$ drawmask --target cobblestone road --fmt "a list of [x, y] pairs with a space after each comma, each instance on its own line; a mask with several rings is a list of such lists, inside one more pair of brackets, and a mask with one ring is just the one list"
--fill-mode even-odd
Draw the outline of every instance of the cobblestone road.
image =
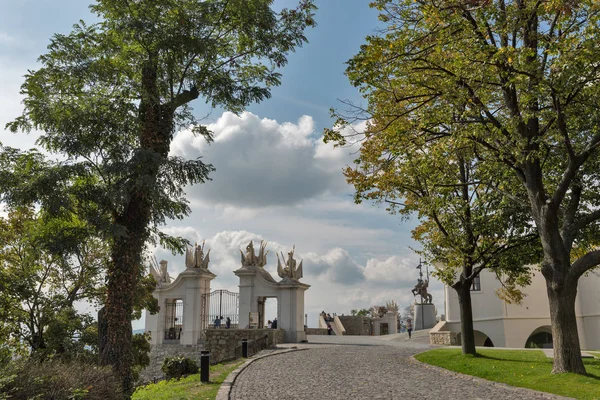
[[409, 341], [402, 338], [388, 341], [371, 337], [344, 337], [310, 336], [308, 345], [299, 345], [303, 350], [277, 354], [257, 360], [252, 363], [239, 374], [231, 390], [230, 399], [240, 400], [303, 399], [313, 400], [328, 399], [384, 399], [388, 400], [411, 399], [462, 399], [479, 399], [492, 400], [554, 398], [549, 394], [540, 395], [536, 392], [508, 387], [477, 379], [458, 377], [454, 374], [425, 366], [409, 358], [429, 347], [426, 343], [427, 338], [414, 338]]

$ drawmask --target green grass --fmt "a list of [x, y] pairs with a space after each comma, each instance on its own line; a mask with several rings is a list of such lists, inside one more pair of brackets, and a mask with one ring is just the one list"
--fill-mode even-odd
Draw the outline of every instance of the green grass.
[[210, 367], [210, 382], [205, 384], [200, 382], [200, 374], [195, 374], [178, 380], [163, 381], [138, 388], [132, 396], [132, 400], [163, 400], [206, 399], [215, 399], [221, 384], [232, 371], [245, 362], [245, 360], [237, 360], [237, 361], [229, 363], [215, 365]]
[[460, 349], [435, 349], [415, 356], [419, 361], [438, 366], [453, 371], [515, 386], [528, 388], [532, 389], [580, 399], [600, 399], [600, 359], [583, 359], [588, 375], [584, 376], [576, 374], [551, 374], [552, 366], [552, 360], [546, 357], [542, 351], [488, 350], [478, 350], [478, 357], [463, 355]]

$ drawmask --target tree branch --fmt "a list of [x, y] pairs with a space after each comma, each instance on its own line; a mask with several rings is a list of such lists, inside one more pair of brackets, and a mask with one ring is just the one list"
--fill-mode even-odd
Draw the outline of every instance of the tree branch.
[[199, 97], [199, 92], [195, 86], [189, 90], [185, 90], [178, 94], [170, 104], [173, 109], [176, 109], [183, 105], [196, 99]]
[[575, 236], [578, 231], [584, 228], [591, 223], [600, 220], [600, 208], [582, 216], [574, 221], [570, 228], [567, 231], [574, 236]]
[[569, 275], [577, 281], [585, 272], [596, 266], [600, 264], [600, 250], [595, 250], [587, 253], [583, 256], [576, 260], [569, 271]]

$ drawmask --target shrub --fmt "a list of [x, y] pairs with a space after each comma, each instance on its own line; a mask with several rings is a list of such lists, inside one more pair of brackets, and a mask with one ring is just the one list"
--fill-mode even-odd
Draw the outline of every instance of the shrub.
[[12, 364], [13, 373], [12, 380], [1, 389], [7, 392], [11, 399], [19, 400], [23, 399], [34, 399], [73, 400], [77, 399], [96, 400], [103, 400], [122, 399], [122, 393], [118, 382], [109, 367], [99, 367], [91, 364], [53, 360], [41, 361], [29, 360]]
[[150, 333], [144, 333], [142, 334], [134, 334], [132, 337], [132, 348], [134, 359], [132, 371], [134, 376], [134, 380], [138, 381], [140, 372], [146, 367], [150, 365], [150, 359], [149, 354], [151, 350], [150, 339]]
[[198, 373], [199, 369], [197, 364], [195, 360], [181, 356], [176, 357], [165, 358], [161, 369], [165, 374], [167, 379], [171, 379], [174, 378], [178, 379], [186, 375]]

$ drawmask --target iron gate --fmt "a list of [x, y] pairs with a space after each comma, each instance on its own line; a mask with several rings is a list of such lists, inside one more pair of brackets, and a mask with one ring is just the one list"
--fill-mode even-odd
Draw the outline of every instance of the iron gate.
[[202, 295], [202, 314], [201, 318], [202, 324], [202, 329], [216, 328], [237, 329], [239, 322], [239, 293], [231, 292], [227, 290], [216, 290], [210, 293]]
[[166, 303], [165, 324], [165, 340], [179, 340], [181, 336], [183, 324], [183, 300], [174, 300], [176, 301]]

